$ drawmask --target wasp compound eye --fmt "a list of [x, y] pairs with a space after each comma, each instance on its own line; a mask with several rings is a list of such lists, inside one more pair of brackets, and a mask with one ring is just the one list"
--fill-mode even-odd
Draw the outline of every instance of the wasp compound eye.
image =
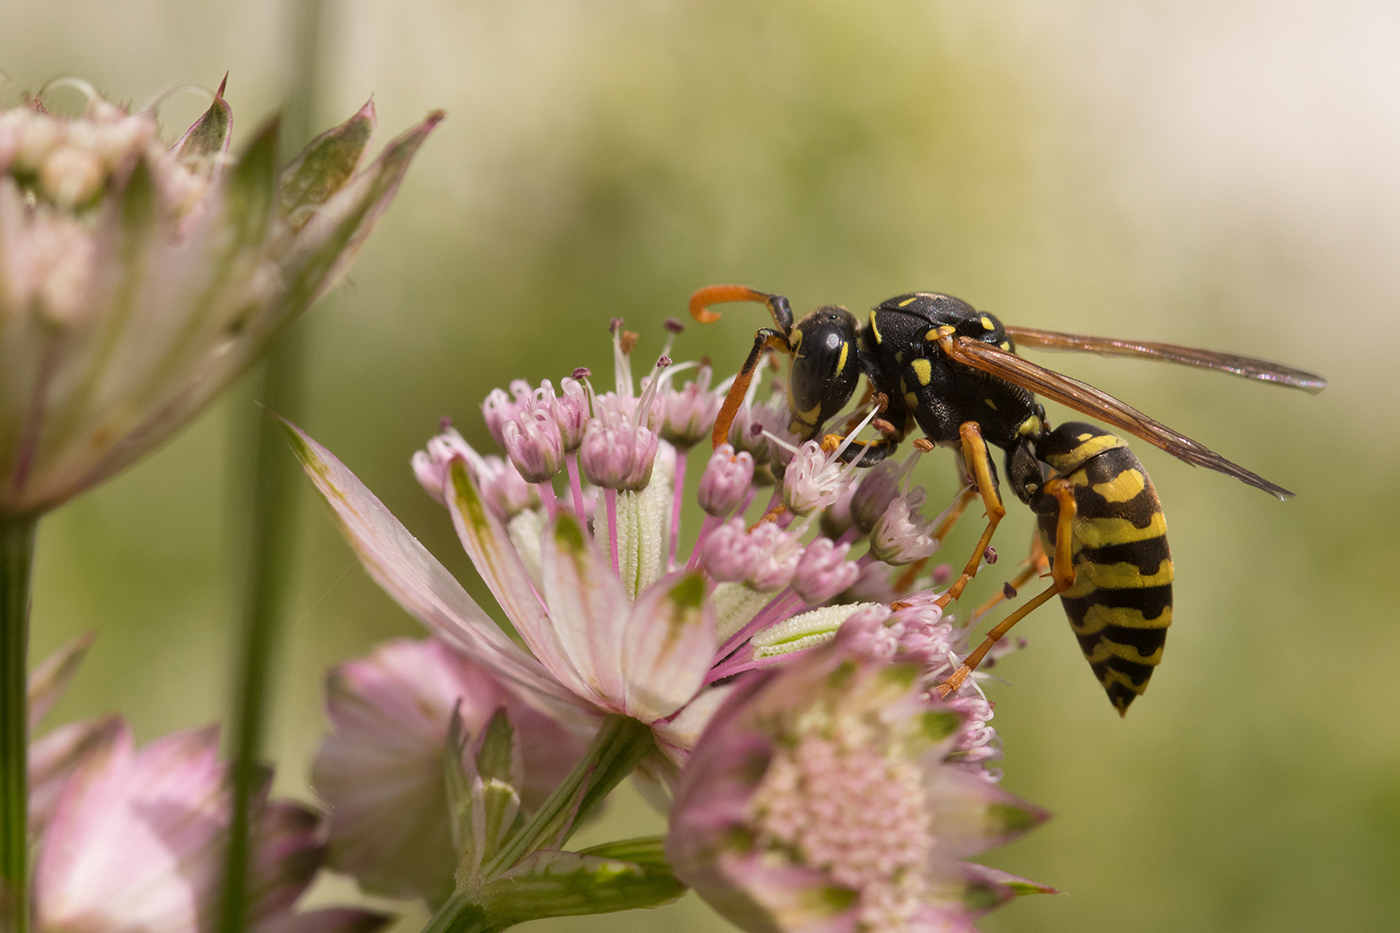
[[793, 352], [790, 382], [790, 398], [793, 420], [804, 429], [793, 431], [805, 437], [841, 410], [853, 395], [861, 373], [858, 357], [856, 319], [848, 310], [828, 305], [812, 312], [795, 324], [789, 339]]

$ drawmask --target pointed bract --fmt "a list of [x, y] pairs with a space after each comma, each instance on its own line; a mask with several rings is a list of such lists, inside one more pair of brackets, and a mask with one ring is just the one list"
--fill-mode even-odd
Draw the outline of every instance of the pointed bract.
[[[231, 114], [221, 88], [210, 107], [171, 150], [161, 145], [152, 113], [128, 113], [99, 99], [82, 118], [64, 119], [26, 107], [0, 112], [0, 517], [42, 513], [119, 471], [177, 431], [259, 356], [282, 327], [338, 281], [395, 192], [415, 152], [441, 117], [437, 114], [390, 143], [380, 158], [359, 173], [354, 171], [374, 121], [367, 106], [279, 173], [277, 120], [261, 126], [231, 166], [226, 166]], [[48, 140], [43, 146], [14, 147], [14, 139]]]

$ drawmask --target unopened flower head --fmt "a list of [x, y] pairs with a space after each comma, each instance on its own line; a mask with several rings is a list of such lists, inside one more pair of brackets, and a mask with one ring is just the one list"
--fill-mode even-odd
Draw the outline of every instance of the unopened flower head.
[[320, 137], [279, 172], [276, 121], [262, 127], [237, 159], [229, 156], [231, 110], [219, 91], [208, 111], [172, 147], [162, 143], [152, 111], [129, 112], [89, 92], [89, 105], [80, 117], [56, 117], [35, 104], [0, 112], [0, 516], [43, 512], [117, 472], [175, 432], [256, 358], [282, 326], [338, 281], [393, 194], [417, 148], [441, 117], [437, 114], [390, 144], [376, 161], [360, 170], [361, 156], [376, 122], [372, 104]]
[[960, 713], [923, 695], [918, 665], [877, 662], [834, 646], [807, 655], [778, 672], [748, 680], [730, 695], [700, 738], [677, 789], [666, 847], [675, 872], [732, 922], [747, 930], [839, 929], [865, 931], [966, 930], [977, 912], [1012, 896], [1013, 888], [995, 879], [995, 872], [961, 860], [1022, 833], [1043, 819], [1046, 814], [948, 762], [966, 725]]

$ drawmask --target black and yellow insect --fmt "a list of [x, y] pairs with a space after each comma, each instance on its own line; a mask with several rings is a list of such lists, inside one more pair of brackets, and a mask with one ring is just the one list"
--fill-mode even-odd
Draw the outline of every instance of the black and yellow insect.
[[862, 373], [885, 404], [878, 441], [853, 443], [844, 455], [868, 466], [886, 458], [916, 426], [932, 443], [954, 448], [971, 489], [958, 506], [980, 495], [988, 522], [964, 570], [942, 597], [943, 605], [959, 597], [978, 570], [1005, 510], [989, 446], [1001, 448], [1011, 491], [1040, 515], [1041, 539], [1052, 566], [1052, 585], [997, 625], [945, 686], [954, 689], [980, 662], [994, 643], [1030, 611], [1059, 592], [1087, 659], [1120, 714], [1141, 693], [1160, 657], [1170, 615], [1172, 570], [1161, 506], [1145, 470], [1124, 441], [1088, 424], [1070, 423], [1053, 430], [1034, 392], [1150, 442], [1186, 462], [1223, 472], [1285, 500], [1292, 494], [1096, 388], [1021, 358], [1016, 345], [1172, 361], [1315, 392], [1327, 385], [1323, 377], [1264, 360], [1185, 347], [1010, 327], [954, 297], [925, 292], [896, 296], [876, 306], [863, 325], [845, 308], [825, 305], [795, 322], [788, 299], [742, 286], [720, 285], [699, 289], [689, 302], [692, 316], [705, 323], [719, 318], [708, 306], [737, 300], [765, 303], [778, 329], [761, 328], [713, 429], [716, 447], [727, 438], [730, 426], [764, 351], [775, 348], [791, 357], [789, 430], [804, 439], [817, 437], [853, 396]]

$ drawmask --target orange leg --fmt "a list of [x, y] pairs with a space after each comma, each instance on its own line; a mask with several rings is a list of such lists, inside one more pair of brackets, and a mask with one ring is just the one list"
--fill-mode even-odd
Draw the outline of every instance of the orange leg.
[[1016, 597], [1016, 592], [1034, 577], [1047, 573], [1050, 569], [1050, 561], [1046, 555], [1037, 529], [1033, 534], [1030, 553], [1026, 560], [1022, 562], [1022, 569], [1006, 586], [1003, 591], [976, 609], [972, 617], [975, 622], [1004, 600]]
[[746, 394], [763, 354], [770, 348], [779, 349], [786, 353], [790, 352], [790, 345], [784, 335], [770, 328], [763, 328], [756, 333], [753, 349], [734, 381], [718, 415], [712, 434], [712, 444], [715, 449], [727, 441], [732, 422]]
[[1005, 508], [998, 493], [986, 444], [976, 422], [965, 422], [960, 427], [960, 436], [965, 460], [973, 481], [982, 498], [988, 523], [972, 555], [960, 576], [937, 602], [941, 609], [956, 600], [976, 574], [996, 529], [1005, 514]]
[[946, 697], [958, 688], [977, 667], [991, 649], [1014, 625], [1053, 596], [1072, 588], [1076, 577], [1072, 555], [1072, 533], [1076, 510], [1072, 486], [1066, 481], [1056, 477], [1045, 484], [1044, 493], [1055, 496], [1060, 506], [1057, 524], [1055, 553], [1051, 571], [1053, 580], [1051, 585], [990, 630], [981, 645], [965, 658], [961, 666], [937, 688], [940, 697]]

